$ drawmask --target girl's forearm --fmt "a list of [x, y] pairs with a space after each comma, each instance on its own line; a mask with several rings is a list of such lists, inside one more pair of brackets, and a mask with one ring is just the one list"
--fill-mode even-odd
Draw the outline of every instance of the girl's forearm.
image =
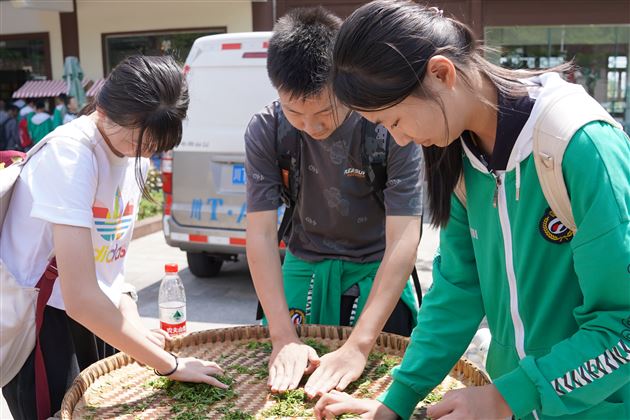
[[105, 341], [116, 348], [128, 354], [133, 358], [162, 372], [169, 372], [176, 366], [173, 356], [153, 344], [142, 330], [142, 326], [124, 316], [101, 291], [97, 290], [96, 292], [82, 297], [83, 304], [78, 305], [66, 304], [67, 314]]

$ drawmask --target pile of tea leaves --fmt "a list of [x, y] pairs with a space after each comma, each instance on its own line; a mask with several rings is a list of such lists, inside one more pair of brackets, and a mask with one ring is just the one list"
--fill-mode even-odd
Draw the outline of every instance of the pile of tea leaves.
[[[264, 381], [268, 376], [268, 358], [272, 351], [272, 346], [270, 342], [251, 341], [241, 345], [248, 350], [255, 352], [259, 357], [254, 363], [248, 361], [243, 364], [236, 360], [230, 361], [230, 354], [223, 354], [219, 360], [227, 374], [216, 378], [229, 386], [226, 390], [202, 384], [182, 383], [163, 378], [151, 379], [146, 385], [163, 391], [169, 399], [170, 410], [175, 420], [207, 419], [212, 405], [222, 402], [215, 412], [221, 413], [221, 420], [250, 420], [266, 418], [314, 417], [313, 408], [317, 400], [308, 398], [302, 388], [292, 390], [282, 393], [269, 395], [270, 405], [260, 412], [252, 414], [243, 412], [236, 408], [238, 393], [234, 388], [235, 378], [240, 375], [249, 375], [253, 381]], [[362, 375], [348, 386], [346, 392], [361, 398], [376, 398], [371, 388], [374, 383], [390, 373], [392, 368], [400, 363], [401, 357], [375, 351], [370, 354], [366, 367]], [[308, 337], [304, 343], [314, 348], [320, 356], [331, 352], [330, 348], [319, 341]], [[425, 399], [425, 403], [436, 402], [441, 396], [432, 393]], [[358, 416], [352, 415], [345, 415], [338, 418], [353, 418]]]
[[[233, 381], [231, 377], [217, 375], [216, 379], [229, 386], [225, 389], [216, 387], [203, 383], [188, 383], [175, 381], [164, 377], [148, 380], [147, 385], [155, 389], [163, 390], [170, 401], [170, 410], [175, 420], [193, 420], [206, 418], [206, 415], [210, 406], [220, 401], [234, 399], [238, 396], [232, 387]], [[225, 412], [223, 417], [226, 418], [229, 413], [231, 419], [242, 418], [240, 417], [234, 417], [234, 413]]]

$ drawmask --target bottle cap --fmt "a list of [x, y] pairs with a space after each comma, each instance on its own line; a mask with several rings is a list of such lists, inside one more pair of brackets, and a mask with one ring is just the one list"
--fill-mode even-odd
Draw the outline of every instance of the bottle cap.
[[168, 273], [177, 273], [178, 271], [178, 265], [173, 263], [169, 264], [165, 264], [165, 272]]

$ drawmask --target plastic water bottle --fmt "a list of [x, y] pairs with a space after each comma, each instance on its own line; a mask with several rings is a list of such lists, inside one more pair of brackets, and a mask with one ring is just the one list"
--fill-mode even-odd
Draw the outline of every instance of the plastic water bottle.
[[178, 264], [165, 264], [165, 274], [161, 282], [159, 293], [159, 308], [160, 328], [173, 336], [186, 333], [186, 300], [184, 286], [178, 274]]

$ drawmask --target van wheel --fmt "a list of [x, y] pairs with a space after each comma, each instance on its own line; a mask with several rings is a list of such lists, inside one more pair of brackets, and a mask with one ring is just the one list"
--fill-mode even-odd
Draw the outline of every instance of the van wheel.
[[222, 258], [202, 253], [187, 252], [187, 260], [190, 271], [197, 277], [204, 278], [208, 278], [217, 276], [221, 269], [223, 262]]

